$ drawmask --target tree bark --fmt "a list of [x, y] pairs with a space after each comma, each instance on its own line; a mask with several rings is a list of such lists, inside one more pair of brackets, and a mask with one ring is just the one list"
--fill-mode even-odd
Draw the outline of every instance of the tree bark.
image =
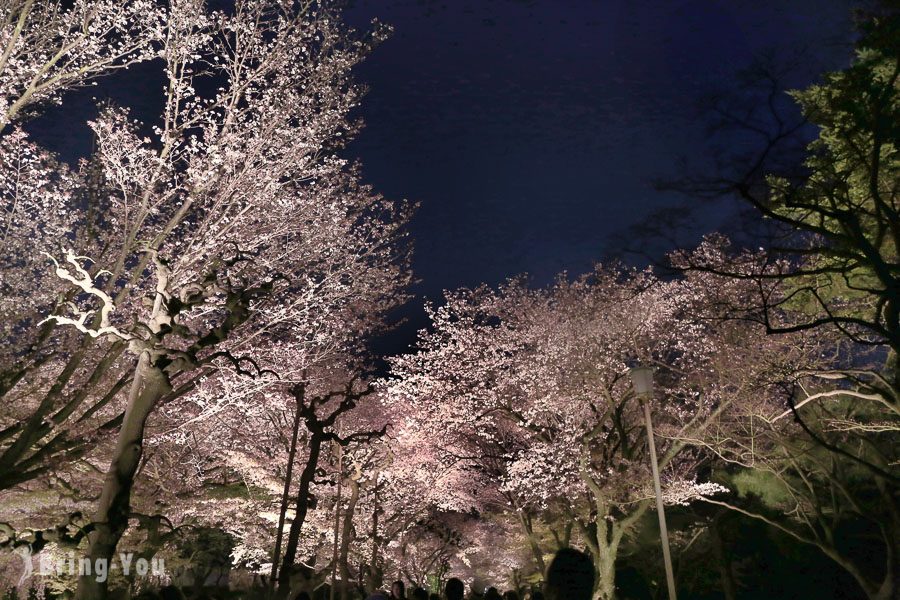
[[[336, 577], [339, 559], [339, 554], [338, 543], [341, 538], [339, 529], [340, 527], [340, 517], [342, 501], [343, 469], [343, 448], [335, 442], [334, 449], [337, 459], [337, 490], [335, 506], [335, 510], [333, 534], [333, 550], [331, 572], [331, 587], [329, 596], [331, 600], [335, 600], [336, 594]], [[343, 597], [343, 590], [345, 587], [345, 579], [341, 585]]]
[[372, 549], [369, 570], [369, 581], [366, 583], [370, 591], [381, 587], [383, 580], [383, 575], [379, 570], [378, 564], [379, 560], [379, 552], [380, 540], [378, 536], [379, 515], [378, 488], [377, 476], [376, 475], [373, 493], [373, 505], [372, 528], [371, 539], [372, 537]]
[[171, 389], [168, 378], [162, 370], [153, 364], [150, 352], [144, 351], [139, 357], [122, 425], [112, 461], [106, 476], [97, 511], [93, 520], [94, 530], [90, 533], [87, 557], [90, 561], [92, 573], [80, 576], [76, 596], [76, 600], [103, 600], [107, 595], [108, 580], [99, 583], [93, 572], [98, 561], [106, 561], [107, 573], [119, 540], [127, 528], [130, 511], [130, 496], [134, 481], [134, 476], [141, 461], [144, 430], [147, 419], [157, 401]]
[[712, 537], [712, 544], [718, 567], [723, 594], [726, 600], [736, 600], [737, 596], [737, 588], [732, 567], [732, 562], [726, 551], [724, 538], [721, 529], [721, 520], [725, 517], [720, 510], [713, 518], [710, 527], [710, 533]]
[[340, 553], [338, 559], [338, 564], [341, 577], [340, 591], [341, 595], [341, 600], [347, 600], [350, 596], [350, 589], [349, 585], [350, 573], [350, 569], [348, 560], [349, 556], [349, 550], [352, 539], [352, 532], [353, 518], [360, 494], [360, 486], [357, 478], [351, 477], [348, 481], [350, 489], [350, 496], [348, 500], [348, 504], [344, 514], [341, 538]]
[[593, 557], [596, 573], [596, 580], [594, 594], [594, 600], [614, 600], [616, 597], [615, 584], [615, 566], [617, 551], [617, 546], [604, 544], [601, 540]]
[[518, 509], [517, 512], [520, 523], [525, 531], [536, 566], [542, 576], [546, 573], [546, 566], [543, 557], [543, 552], [539, 545], [533, 530], [532, 521], [530, 515], [526, 515], [522, 509]]
[[326, 438], [324, 428], [308, 419], [307, 426], [311, 431], [309, 443], [309, 453], [306, 464], [301, 476], [295, 503], [296, 509], [295, 516], [291, 523], [287, 542], [278, 577], [278, 592], [277, 597], [284, 598], [289, 594], [291, 569], [294, 564], [299, 543], [300, 534], [309, 508], [311, 486], [318, 463], [322, 444]]
[[291, 442], [289, 450], [284, 487], [280, 507], [273, 559], [272, 569], [270, 579], [270, 589], [274, 589], [278, 571], [277, 567], [280, 556], [283, 533], [290, 493], [299, 431], [302, 415], [302, 399], [305, 392], [305, 386], [300, 386], [299, 392], [300, 396], [296, 403]]

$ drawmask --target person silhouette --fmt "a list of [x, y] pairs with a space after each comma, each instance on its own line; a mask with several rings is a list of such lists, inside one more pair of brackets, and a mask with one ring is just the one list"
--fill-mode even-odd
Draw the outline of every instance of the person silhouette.
[[390, 600], [406, 600], [405, 585], [403, 581], [397, 580], [392, 584], [390, 596]]
[[484, 596], [484, 600], [501, 600], [501, 597], [496, 587], [489, 587], [486, 591]]
[[411, 596], [412, 600], [429, 600], [429, 595], [426, 589], [419, 587], [417, 587], [412, 590]]
[[571, 548], [563, 548], [557, 552], [548, 568], [545, 580], [544, 590], [546, 600], [591, 600], [595, 578], [595, 571], [591, 560], [586, 554]]
[[450, 578], [445, 585], [444, 595], [446, 600], [463, 600], [465, 592], [464, 584], [459, 578]]
[[184, 595], [173, 585], [167, 585], [160, 590], [159, 595], [162, 600], [184, 600]]

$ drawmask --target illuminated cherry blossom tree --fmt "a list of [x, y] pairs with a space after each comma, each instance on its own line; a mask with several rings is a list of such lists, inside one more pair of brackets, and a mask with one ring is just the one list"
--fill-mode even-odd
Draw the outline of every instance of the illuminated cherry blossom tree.
[[125, 3], [112, 0], [77, 0], [67, 3], [56, 0], [6, 0], [0, 9], [0, 129], [23, 118], [38, 104], [61, 101], [62, 92], [88, 84], [95, 78], [155, 57], [156, 43], [164, 34], [165, 12], [160, 4], [149, 0], [133, 0]]
[[[430, 309], [433, 330], [421, 332], [418, 353], [394, 358], [391, 396], [414, 407], [409, 423], [424, 440], [440, 440], [435, 449], [449, 463], [499, 475], [499, 489], [516, 507], [536, 516], [558, 509], [576, 526], [578, 539], [590, 548], [598, 573], [597, 598], [614, 597], [614, 568], [618, 547], [653, 503], [643, 424], [627, 373], [634, 360], [657, 367], [658, 393], [652, 404], [662, 442], [661, 457], [667, 502], [680, 503], [722, 490], [721, 485], [694, 484], [696, 457], [679, 438], [687, 431], [699, 429], [723, 407], [711, 366], [722, 347], [712, 326], [694, 318], [692, 309], [706, 301], [701, 289], [685, 281], [663, 282], [646, 273], [598, 267], [595, 272], [571, 282], [562, 277], [550, 289], [529, 289], [522, 280], [512, 280], [497, 291], [486, 287], [449, 293], [443, 306]], [[506, 448], [493, 465], [485, 464], [486, 448]], [[557, 539], [569, 535], [559, 530]]]
[[[328, 6], [250, 0], [237, 3], [233, 12], [209, 12], [199, 0], [172, 1], [163, 18], [154, 9], [142, 26], [128, 21], [131, 10], [112, 12], [115, 3], [77, 2], [75, 12], [49, 7], [52, 18], [72, 19], [83, 9], [101, 21], [80, 20], [95, 39], [71, 33], [85, 47], [60, 42], [70, 52], [53, 64], [83, 75], [58, 77], [54, 87], [16, 83], [41, 70], [28, 63], [3, 85], [10, 119], [27, 103], [46, 99], [107, 69], [146, 57], [141, 49], [149, 38], [166, 74], [163, 109], [158, 123], [138, 124], [125, 109], [106, 107], [92, 124], [97, 153], [76, 172], [68, 171], [17, 131], [3, 138], [5, 165], [18, 166], [22, 178], [4, 173], [5, 224], [4, 309], [12, 318], [3, 324], [17, 341], [3, 348], [17, 359], [3, 379], [4, 400], [13, 408], [3, 431], [0, 477], [8, 487], [37, 476], [71, 450], [88, 451], [78, 432], [101, 427], [98, 435], [118, 429], [118, 438], [91, 526], [89, 558], [109, 558], [128, 523], [131, 489], [142, 455], [145, 426], [156, 408], [178, 402], [193, 402], [199, 419], [210, 417], [208, 398], [238, 407], [267, 400], [266, 387], [290, 389], [305, 368], [360, 349], [361, 339], [380, 326], [380, 314], [404, 299], [400, 290], [408, 279], [402, 229], [407, 207], [384, 200], [360, 183], [356, 167], [335, 155], [357, 127], [346, 115], [360, 97], [348, 73], [385, 31], [362, 37], [344, 30]], [[45, 58], [34, 37], [8, 37], [8, 56]], [[102, 598], [105, 586], [83, 577], [79, 597]], [[27, 1], [18, 14], [26, 25], [37, 9]]]

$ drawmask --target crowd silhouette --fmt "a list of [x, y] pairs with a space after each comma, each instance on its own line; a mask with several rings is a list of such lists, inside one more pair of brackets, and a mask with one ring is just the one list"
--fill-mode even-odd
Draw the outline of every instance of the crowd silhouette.
[[366, 600], [467, 600], [545, 600], [591, 600], [595, 581], [595, 572], [591, 559], [584, 553], [568, 547], [557, 552], [547, 570], [542, 586], [525, 591], [521, 598], [518, 590], [505, 591], [502, 596], [496, 587], [489, 587], [483, 593], [475, 589], [470, 589], [467, 597], [464, 582], [456, 577], [451, 578], [445, 583], [442, 595], [431, 593], [420, 587], [415, 587], [407, 597], [404, 581], [394, 581], [389, 592], [377, 591], [370, 594]]
[[[355, 599], [376, 600], [591, 600], [595, 582], [595, 571], [589, 555], [574, 549], [567, 548], [557, 551], [547, 570], [542, 584], [521, 590], [508, 590], [501, 594], [495, 586], [483, 590], [471, 587], [466, 595], [466, 586], [461, 579], [454, 577], [446, 581], [441, 594], [428, 591], [421, 587], [416, 587], [407, 593], [406, 584], [399, 580], [392, 583], [389, 591], [380, 590], [360, 595], [359, 590], [351, 597]], [[190, 595], [173, 585], [168, 585], [157, 591], [145, 591], [134, 598], [142, 600], [184, 600], [188, 598], [217, 598], [221, 596], [207, 595], [204, 591], [200, 596]], [[289, 600], [317, 600], [330, 598], [329, 590], [320, 588], [312, 593], [308, 591], [291, 592], [288, 596]], [[265, 598], [251, 591], [245, 592], [229, 593], [228, 598]]]

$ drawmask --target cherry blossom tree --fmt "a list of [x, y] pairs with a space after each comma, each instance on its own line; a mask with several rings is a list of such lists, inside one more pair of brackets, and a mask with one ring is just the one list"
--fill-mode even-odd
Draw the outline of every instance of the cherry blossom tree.
[[663, 282], [648, 273], [598, 267], [595, 272], [571, 282], [562, 277], [549, 289], [530, 290], [522, 280], [512, 280], [496, 291], [485, 287], [448, 293], [445, 306], [430, 309], [433, 330], [421, 332], [418, 353], [394, 358], [391, 396], [416, 407], [412, 417], [426, 439], [442, 440], [437, 449], [452, 462], [481, 461], [485, 454], [473, 450], [482, 438], [510, 448], [502, 458], [501, 490], [538, 515], [555, 507], [576, 525], [578, 539], [590, 549], [598, 574], [597, 598], [614, 597], [614, 565], [619, 546], [653, 504], [642, 421], [628, 376], [629, 363], [635, 360], [656, 366], [659, 393], [652, 403], [663, 442], [661, 456], [668, 502], [680, 503], [721, 490], [721, 486], [694, 483], [697, 454], [685, 450], [684, 432], [699, 430], [722, 409], [721, 396], [709, 367], [721, 349], [713, 325], [694, 318], [692, 309], [706, 301], [700, 289], [685, 281]]
[[165, 14], [161, 4], [148, 0], [131, 0], [123, 3], [110, 0], [76, 0], [69, 4], [56, 0], [6, 0], [0, 8], [0, 116], [0, 130], [28, 115], [37, 105], [60, 101], [66, 90], [86, 85], [98, 77], [155, 57], [156, 43], [164, 33]]
[[[777, 272], [791, 266], [763, 251], [732, 252], [727, 239], [711, 235], [698, 248], [673, 254], [676, 267], [701, 264], [727, 266], [728, 274], [718, 268], [693, 270], [689, 278], [704, 289], [708, 301], [698, 313], [720, 322], [716, 325], [729, 349], [711, 362], [710, 374], [718, 383], [724, 409], [695, 437], [685, 434], [680, 440], [718, 456], [722, 479], [737, 491], [737, 498], [704, 499], [770, 525], [797, 541], [816, 547], [852, 575], [870, 598], [888, 597], [893, 594], [896, 565], [896, 444], [891, 435], [897, 430], [895, 405], [884, 394], [892, 394], [888, 374], [883, 373], [885, 349], [857, 343], [837, 328], [805, 327], [775, 335], [762, 324], [746, 326], [759, 320], [760, 294], [774, 302], [766, 308], [769, 323], [777, 329], [808, 317], [809, 303], [789, 300], [793, 287], [780, 278], [758, 280], [761, 269]], [[854, 546], [854, 536], [844, 533], [853, 527], [865, 530], [868, 560], [861, 567]], [[731, 291], [741, 281], [752, 282], [741, 295]]]
[[[142, 455], [145, 426], [156, 408], [184, 400], [202, 406], [211, 395], [224, 393], [235, 405], [264, 399], [266, 386], [292, 386], [303, 368], [339, 354], [358, 351], [361, 338], [380, 326], [379, 316], [404, 298], [399, 291], [407, 280], [402, 229], [408, 209], [384, 200], [360, 183], [357, 168], [335, 155], [357, 127], [346, 116], [359, 100], [359, 90], [349, 80], [349, 71], [385, 33], [380, 27], [368, 38], [345, 31], [327, 4], [289, 4], [256, 0], [237, 3], [233, 12], [211, 12], [196, 0], [172, 1], [160, 27], [151, 24], [167, 80], [161, 119], [148, 127], [134, 121], [124, 109], [108, 107], [91, 123], [96, 139], [96, 157], [73, 175], [19, 133], [4, 137], [4, 162], [28, 171], [22, 180], [6, 177], [4, 193], [8, 201], [6, 236], [10, 269], [39, 274], [37, 260], [45, 264], [35, 297], [31, 278], [3, 278], [15, 319], [8, 326], [21, 341], [8, 349], [20, 367], [3, 379], [5, 400], [22, 399], [2, 436], [7, 442], [0, 461], [9, 486], [33, 477], [72, 447], [84, 448], [70, 435], [101, 421], [101, 432], [118, 429], [118, 438], [91, 527], [89, 558], [109, 558], [128, 523], [131, 490]], [[112, 59], [71, 59], [71, 66], [98, 64], [89, 74], [143, 57], [111, 45]], [[106, 588], [84, 577], [79, 596], [101, 598]], [[100, 32], [123, 36], [125, 10]], [[17, 56], [41, 51], [26, 47]]]
[[[392, 543], [426, 516], [432, 498], [425, 492], [436, 468], [419, 460], [417, 445], [404, 446], [392, 433], [403, 419], [403, 410], [383, 405], [380, 394], [367, 393], [364, 383], [356, 382], [349, 398], [346, 386], [353, 377], [339, 367], [307, 369], [295, 390], [262, 384], [259, 379], [245, 378], [252, 401], [233, 390], [226, 394], [190, 395], [162, 406], [148, 423], [147, 450], [131, 513], [146, 514], [163, 507], [172, 524], [186, 531], [195, 526], [221, 527], [235, 538], [234, 565], [257, 573], [272, 584], [271, 573], [278, 572], [282, 590], [310, 592], [334, 576], [339, 598], [351, 593], [358, 587], [371, 590], [381, 585], [381, 578], [372, 578], [373, 570], [395, 572], [397, 559]], [[288, 565], [285, 549], [291, 527], [296, 535], [295, 561]], [[136, 544], [144, 545], [141, 523], [137, 523]], [[336, 409], [342, 410], [330, 426], [324, 423]], [[276, 567], [272, 556], [281, 556]], [[257, 387], [265, 393], [253, 396]]]

